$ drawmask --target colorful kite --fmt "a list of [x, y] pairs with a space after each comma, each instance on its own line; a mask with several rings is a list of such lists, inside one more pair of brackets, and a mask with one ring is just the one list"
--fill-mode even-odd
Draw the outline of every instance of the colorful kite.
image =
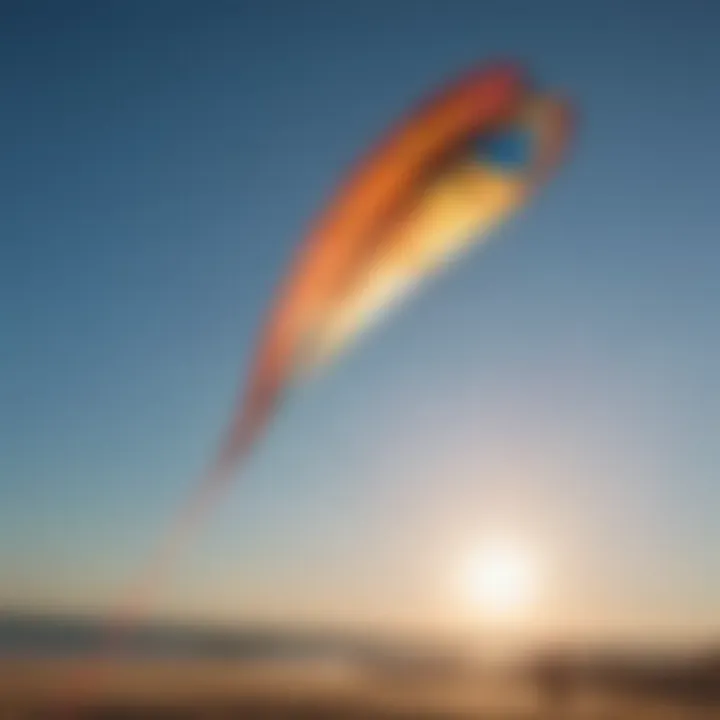
[[566, 102], [535, 90], [516, 66], [505, 65], [472, 70], [410, 113], [351, 172], [310, 229], [273, 301], [259, 338], [243, 398], [217, 460], [175, 526], [151, 574], [154, 578], [180, 546], [263, 434], [285, 391], [308, 371], [331, 358], [408, 291], [464, 249], [487, 239], [488, 232], [519, 208], [559, 162], [570, 136], [571, 114]]
[[[516, 66], [507, 65], [472, 70], [410, 113], [352, 171], [311, 228], [274, 299], [262, 329], [238, 411], [216, 461], [184, 506], [136, 585], [132, 586], [114, 615], [113, 634], [115, 638], [142, 613], [162, 578], [262, 435], [286, 391], [298, 378], [332, 357], [416, 285], [464, 249], [485, 240], [490, 231], [520, 207], [559, 162], [570, 138], [571, 114], [567, 103], [534, 89]], [[90, 676], [79, 677], [79, 688], [91, 686]]]
[[407, 117], [351, 172], [311, 229], [274, 301], [260, 336], [245, 395], [219, 459], [220, 475], [227, 475], [259, 437], [286, 389], [309, 368], [331, 357], [394, 302], [464, 248], [483, 241], [490, 231], [520, 207], [558, 161], [569, 137], [570, 113], [565, 102], [534, 91], [515, 66], [474, 70], [446, 88]]

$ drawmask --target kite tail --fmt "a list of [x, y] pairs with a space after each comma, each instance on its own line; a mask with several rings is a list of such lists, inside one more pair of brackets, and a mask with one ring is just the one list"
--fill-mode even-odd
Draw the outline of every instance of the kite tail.
[[273, 351], [258, 354], [244, 397], [239, 398], [238, 407], [226, 437], [213, 463], [174, 516], [169, 526], [161, 536], [160, 542], [141, 573], [112, 616], [112, 626], [121, 631], [140, 619], [151, 605], [158, 590], [178, 560], [200, 531], [204, 522], [229, 488], [236, 475], [242, 470], [266, 429], [284, 392], [287, 383], [284, 374], [288, 365], [290, 353], [282, 346], [276, 333], [273, 343], [267, 343]]
[[236, 475], [243, 469], [271, 415], [272, 404], [255, 406], [255, 412], [242, 413], [234, 425], [216, 460], [181, 506], [162, 535], [154, 551], [133, 582], [110, 612], [106, 636], [103, 640], [98, 655], [69, 678], [66, 688], [63, 717], [76, 718], [81, 708], [95, 697], [100, 697], [105, 683], [112, 674], [112, 661], [121, 654], [128, 635], [148, 614], [164, 581], [171, 573], [178, 561], [197, 536], [207, 519], [229, 488]]
[[162, 538], [156, 550], [116, 607], [111, 610], [106, 636], [102, 641], [98, 656], [83, 664], [67, 683], [63, 717], [74, 718], [81, 714], [80, 710], [97, 698], [102, 698], [104, 688], [113, 672], [112, 661], [122, 654], [127, 636], [148, 612], [164, 580], [197, 534], [205, 520], [227, 489], [233, 474], [231, 466], [225, 465], [214, 469], [203, 478], [202, 482], [185, 503]]
[[116, 613], [117, 623], [122, 627], [139, 620], [153, 602], [157, 591], [170, 573], [179, 559], [199, 533], [208, 517], [230, 487], [237, 474], [242, 471], [271, 416], [273, 404], [263, 403], [240, 414], [214, 463], [205, 474], [175, 515], [152, 556]]
[[177, 512], [153, 555], [129, 593], [116, 616], [127, 624], [139, 619], [152, 602], [155, 594], [178, 560], [198, 534], [207, 518], [231, 485], [238, 473], [242, 471], [258, 443], [275, 411], [283, 386], [274, 374], [251, 383], [248, 395], [241, 404], [224, 442], [214, 462]]

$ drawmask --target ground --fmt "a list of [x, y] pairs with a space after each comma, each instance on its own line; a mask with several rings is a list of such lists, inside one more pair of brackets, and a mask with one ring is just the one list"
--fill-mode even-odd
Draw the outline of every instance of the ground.
[[648, 698], [636, 699], [583, 695], [564, 708], [544, 708], [533, 686], [499, 677], [433, 679], [360, 674], [351, 669], [331, 666], [309, 668], [305, 665], [263, 666], [258, 663], [175, 661], [114, 662], [105, 666], [102, 674], [85, 662], [17, 659], [0, 662], [0, 720], [24, 720], [59, 717], [120, 719], [125, 718], [197, 719], [244, 718], [248, 720], [313, 719], [321, 720], [368, 719], [390, 720], [399, 719], [430, 720], [472, 718], [487, 720], [555, 720], [559, 718], [609, 720], [720, 720], [720, 709], [674, 706]]

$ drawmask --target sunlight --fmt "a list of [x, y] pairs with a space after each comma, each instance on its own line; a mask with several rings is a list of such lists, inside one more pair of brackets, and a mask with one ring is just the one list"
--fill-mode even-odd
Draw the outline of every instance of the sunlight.
[[463, 575], [465, 590], [470, 601], [485, 615], [494, 620], [507, 619], [516, 619], [527, 614], [537, 602], [540, 588], [540, 574], [537, 559], [527, 548], [513, 541], [504, 539], [486, 542], [476, 549], [466, 562]]

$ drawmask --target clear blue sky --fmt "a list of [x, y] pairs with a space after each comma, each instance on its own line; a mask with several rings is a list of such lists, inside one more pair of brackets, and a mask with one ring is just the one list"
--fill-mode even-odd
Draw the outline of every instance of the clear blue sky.
[[541, 82], [566, 92], [580, 106], [581, 128], [573, 158], [540, 198], [502, 230], [491, 245], [443, 275], [288, 405], [249, 471], [185, 561], [161, 600], [159, 611], [194, 617], [454, 622], [453, 567], [489, 526], [511, 529], [545, 550], [555, 577], [547, 622], [587, 631], [606, 626], [618, 631], [720, 632], [720, 441], [720, 311], [717, 136], [720, 6], [713, 2], [546, 2], [500, 1], [388, 2], [205, 2], [3, 2], [0, 27], [0, 606], [102, 608], [119, 592], [214, 449], [230, 414], [261, 313], [295, 243], [344, 170], [411, 102], [471, 63], [498, 56], [522, 59]]

